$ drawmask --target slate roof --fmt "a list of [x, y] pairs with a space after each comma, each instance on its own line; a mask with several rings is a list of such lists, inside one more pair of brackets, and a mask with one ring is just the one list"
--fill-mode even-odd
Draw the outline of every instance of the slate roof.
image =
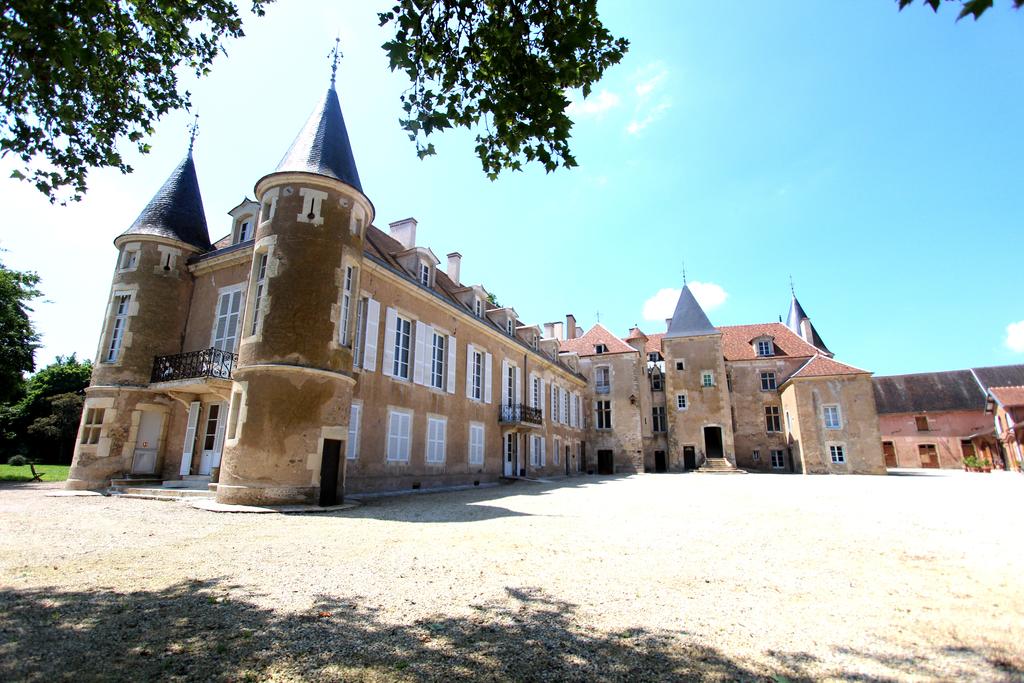
[[712, 325], [687, 285], [684, 285], [682, 289], [674, 312], [665, 335], [666, 338], [677, 338], [715, 334], [719, 333]]
[[792, 298], [790, 310], [787, 319], [786, 326], [795, 333], [799, 335], [801, 328], [801, 322], [806, 319], [809, 322], [811, 339], [809, 341], [818, 349], [826, 353], [831, 354], [829, 350], [825, 345], [819, 334], [794, 294]]
[[834, 376], [864, 374], [870, 374], [870, 372], [842, 363], [824, 355], [818, 354], [809, 360], [786, 380], [797, 378]]
[[775, 357], [812, 357], [818, 354], [818, 349], [808, 343], [782, 323], [765, 323], [758, 324], [727, 326], [717, 328], [722, 334], [722, 349], [724, 358], [729, 361], [744, 360], [758, 360], [766, 357], [758, 356], [752, 342], [759, 337], [771, 337], [775, 350]]
[[985, 407], [985, 393], [970, 370], [920, 373], [892, 376], [873, 377], [874, 391], [878, 413], [882, 414], [939, 411], [982, 411]]
[[277, 167], [276, 172], [306, 172], [338, 179], [363, 193], [337, 93], [332, 86], [315, 108]]
[[[637, 353], [636, 349], [630, 346], [598, 322], [583, 335], [574, 339], [562, 340], [560, 346], [561, 352], [574, 352], [581, 357], [622, 353]], [[599, 344], [604, 344], [608, 349], [605, 354], [597, 354], [594, 347]]]
[[129, 228], [121, 235], [152, 235], [179, 241], [205, 251], [211, 248], [206, 218], [193, 159], [190, 152], [179, 164]]
[[1024, 386], [1007, 386], [1005, 387], [990, 387], [989, 392], [1003, 407], [1007, 409], [1024, 407]]
[[974, 368], [972, 370], [979, 384], [985, 389], [993, 387], [1019, 386], [1024, 385], [1024, 364], [1019, 364], [1015, 365], [993, 366]]

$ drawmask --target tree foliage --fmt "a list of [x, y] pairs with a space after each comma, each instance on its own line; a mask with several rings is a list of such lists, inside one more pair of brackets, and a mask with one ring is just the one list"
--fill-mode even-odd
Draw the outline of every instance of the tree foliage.
[[432, 133], [457, 126], [478, 130], [476, 151], [486, 175], [493, 179], [503, 170], [520, 170], [525, 162], [539, 161], [547, 171], [577, 165], [569, 146], [572, 123], [565, 110], [569, 103], [565, 91], [580, 88], [586, 97], [608, 67], [620, 62], [628, 47], [628, 40], [614, 37], [601, 23], [595, 0], [517, 0], [510, 2], [467, 0], [398, 0], [390, 10], [379, 14], [381, 25], [393, 25], [396, 37], [383, 45], [392, 69], [406, 72], [412, 85], [401, 97], [406, 117], [400, 121], [422, 158], [436, 152], [428, 139]]
[[[126, 173], [132, 170], [117, 149], [118, 139], [125, 138], [145, 153], [149, 148], [145, 140], [162, 114], [189, 105], [189, 92], [180, 92], [175, 69], [181, 66], [205, 76], [214, 58], [223, 51], [224, 39], [243, 36], [241, 17], [233, 0], [2, 0], [0, 9], [0, 155], [15, 154], [24, 166], [13, 175], [28, 180], [55, 201], [60, 190], [76, 201], [85, 193], [87, 172], [92, 168], [115, 167]], [[269, 0], [253, 0], [251, 9], [259, 15]]]
[[23, 373], [30, 372], [34, 369], [34, 352], [38, 345], [39, 337], [29, 316], [31, 309], [27, 303], [41, 294], [36, 287], [39, 282], [39, 276], [32, 272], [21, 272], [9, 269], [0, 262], [0, 403], [11, 401], [21, 396], [24, 385]]
[[[961, 10], [958, 15], [957, 20], [963, 19], [968, 16], [972, 16], [975, 20], [979, 19], [983, 13], [992, 8], [994, 4], [994, 0], [921, 0], [922, 3], [930, 7], [937, 13], [944, 2], [951, 2], [961, 5]], [[917, 0], [896, 0], [900, 10], [910, 5], [914, 4]], [[1024, 0], [1009, 0], [1017, 10], [1024, 6]]]

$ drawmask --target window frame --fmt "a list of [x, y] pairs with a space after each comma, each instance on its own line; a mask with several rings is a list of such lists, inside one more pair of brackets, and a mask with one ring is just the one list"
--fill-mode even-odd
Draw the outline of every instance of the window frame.
[[446, 373], [447, 369], [448, 337], [443, 333], [435, 329], [433, 330], [430, 348], [430, 367], [428, 385], [429, 387], [440, 390], [445, 390]]
[[[486, 427], [483, 422], [471, 421], [469, 424], [469, 442], [468, 465], [483, 465], [485, 459], [484, 454]], [[479, 439], [478, 443], [474, 439], [474, 432], [479, 432]], [[478, 445], [478, 456], [475, 454], [477, 450]]]
[[113, 297], [114, 303], [109, 330], [108, 341], [103, 363], [115, 363], [120, 360], [124, 337], [128, 324], [133, 294], [132, 292], [114, 292]]
[[684, 411], [688, 409], [689, 405], [688, 399], [687, 392], [678, 392], [676, 395], [676, 411]]
[[351, 320], [352, 306], [358, 274], [357, 266], [346, 263], [343, 278], [342, 292], [340, 308], [339, 343], [344, 347], [351, 348], [352, 344], [351, 338], [352, 334]]
[[483, 390], [484, 358], [484, 352], [475, 348], [472, 351], [472, 370], [471, 377], [466, 380], [471, 382], [471, 400], [478, 401], [482, 401], [484, 394]]
[[[424, 449], [424, 456], [426, 465], [443, 465], [446, 461], [447, 435], [447, 417], [436, 415], [428, 415], [426, 429]], [[438, 425], [440, 425], [440, 439], [437, 434]]]
[[100, 407], [86, 407], [83, 413], [83, 417], [81, 433], [79, 439], [80, 445], [97, 445], [102, 435], [102, 429], [106, 408]]
[[612, 409], [610, 399], [595, 400], [595, 430], [607, 431], [612, 429]]
[[774, 356], [774, 345], [772, 341], [768, 339], [760, 339], [755, 342], [755, 352], [758, 357], [770, 357]]
[[710, 370], [704, 370], [701, 374], [701, 388], [711, 388], [715, 387], [714, 371]]
[[[411, 453], [413, 410], [397, 408], [388, 408], [388, 428], [386, 434], [386, 462], [409, 462]], [[400, 417], [407, 421], [407, 428], [404, 435], [393, 433], [396, 422], [396, 417]], [[392, 449], [393, 445], [399, 447], [399, 453]]]
[[828, 443], [827, 445], [829, 452], [831, 464], [847, 464], [846, 447], [844, 443]]
[[782, 425], [781, 410], [780, 406], [772, 405], [764, 405], [765, 428], [767, 433], [771, 434], [782, 433]]
[[652, 406], [652, 432], [658, 434], [667, 432], [667, 418], [665, 406]]
[[[393, 341], [394, 355], [392, 363], [393, 377], [399, 380], [410, 381], [413, 361], [412, 354], [412, 333], [413, 321], [396, 312], [395, 317], [395, 331]], [[404, 338], [404, 347], [402, 342]]]
[[784, 470], [786, 466], [785, 461], [785, 453], [784, 449], [770, 449], [770, 461], [772, 470]]
[[760, 382], [761, 386], [761, 391], [767, 392], [768, 391], [777, 391], [777, 384], [776, 373], [773, 371], [759, 371]]
[[[822, 417], [824, 428], [828, 430], [841, 430], [843, 423], [841, 409], [839, 404], [824, 404], [822, 407]], [[835, 421], [834, 423], [830, 423], [830, 411], [834, 413]]]

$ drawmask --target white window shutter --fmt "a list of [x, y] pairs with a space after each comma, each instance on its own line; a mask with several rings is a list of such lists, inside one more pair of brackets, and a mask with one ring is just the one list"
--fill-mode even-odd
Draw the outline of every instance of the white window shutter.
[[557, 387], [553, 382], [551, 386], [550, 407], [550, 417], [552, 422], [557, 422], [558, 420]]
[[545, 382], [542, 377], [540, 380], [539, 400], [540, 404], [536, 406], [541, 412], [542, 420], [544, 415], [547, 411], [544, 410], [545, 398]]
[[505, 405], [509, 400], [507, 394], [507, 388], [510, 369], [510, 366], [507, 360], [503, 358], [501, 367], [500, 384], [500, 404]]
[[569, 427], [575, 427], [575, 409], [576, 393], [570, 394], [569, 419]]
[[423, 385], [427, 359], [427, 337], [429, 336], [431, 327], [417, 320], [415, 323], [415, 350], [413, 379], [416, 384]]
[[473, 398], [473, 361], [475, 353], [476, 353], [475, 348], [472, 344], [467, 344], [466, 377], [465, 375], [466, 393], [467, 398]]
[[384, 346], [382, 361], [382, 373], [387, 376], [393, 376], [394, 372], [394, 361], [395, 339], [397, 324], [397, 311], [389, 306], [386, 310], [385, 321], [385, 333], [383, 342]]
[[492, 354], [486, 352], [484, 363], [484, 399], [485, 403], [490, 404], [492, 403]]
[[514, 373], [515, 399], [516, 404], [522, 404], [522, 385], [521, 370], [518, 366], [514, 366]]
[[528, 379], [528, 399], [527, 404], [532, 408], [537, 408], [534, 404], [534, 390], [535, 374], [530, 372]]
[[184, 448], [179, 472], [181, 476], [186, 476], [190, 474], [191, 465], [193, 456], [194, 446], [198, 420], [201, 405], [199, 401], [192, 401], [189, 406], [187, 426], [185, 437]]
[[363, 369], [371, 372], [376, 370], [376, 364], [378, 341], [378, 337], [380, 314], [380, 303], [371, 298], [367, 300], [366, 309], [366, 322], [364, 348]]
[[456, 374], [457, 341], [455, 336], [448, 336], [447, 363], [447, 393], [451, 394], [455, 394]]
[[540, 463], [543, 467], [546, 463], [546, 441], [544, 437], [541, 437], [540, 440], [541, 451], [540, 456]]
[[228, 413], [228, 403], [220, 402], [218, 425], [215, 435], [214, 452], [214, 466], [219, 468], [222, 453], [227, 423]]

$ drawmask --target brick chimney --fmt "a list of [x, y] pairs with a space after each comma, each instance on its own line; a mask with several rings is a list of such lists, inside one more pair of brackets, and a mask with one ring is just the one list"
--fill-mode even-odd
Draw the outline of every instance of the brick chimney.
[[448, 262], [447, 265], [447, 274], [449, 278], [455, 285], [460, 286], [461, 254], [457, 252], [452, 252], [447, 255]]
[[390, 232], [390, 236], [398, 241], [407, 249], [414, 247], [416, 244], [416, 234], [417, 220], [412, 217], [398, 221], [389, 224]]
[[567, 314], [565, 323], [566, 327], [566, 338], [571, 340], [577, 338], [577, 329], [576, 320], [573, 314]]

